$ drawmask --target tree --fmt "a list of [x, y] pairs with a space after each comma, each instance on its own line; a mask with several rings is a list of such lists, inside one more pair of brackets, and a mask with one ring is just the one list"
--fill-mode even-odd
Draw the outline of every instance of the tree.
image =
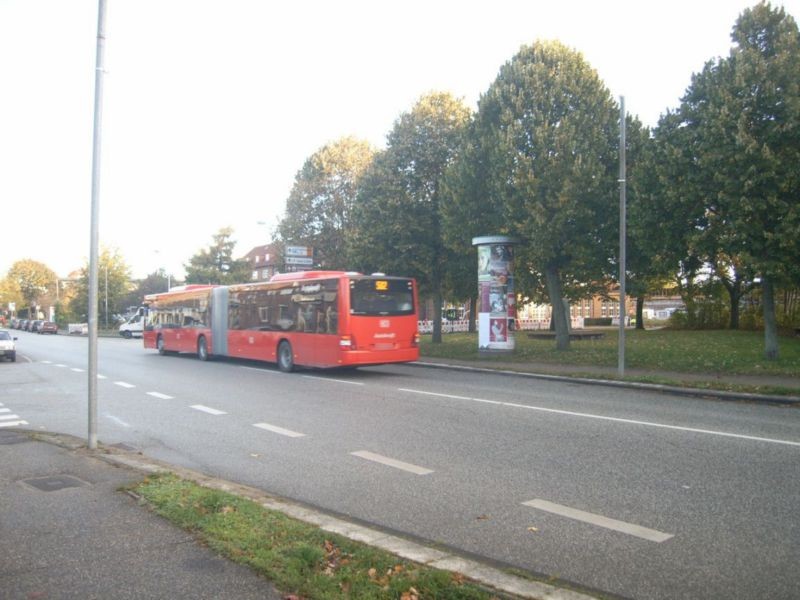
[[773, 301], [775, 285], [795, 278], [800, 258], [800, 174], [797, 169], [800, 158], [800, 36], [795, 20], [781, 8], [773, 9], [770, 4], [763, 2], [744, 11], [735, 24], [732, 34], [734, 45], [728, 57], [707, 63], [702, 72], [694, 76], [680, 109], [681, 127], [692, 154], [690, 183], [703, 214], [697, 224], [697, 246], [709, 263], [716, 264], [718, 273], [736, 305], [743, 286], [755, 276], [760, 277], [765, 328], [765, 355], [770, 360], [778, 357], [777, 329]]
[[456, 158], [461, 146], [465, 129], [470, 119], [470, 111], [462, 102], [445, 93], [432, 93], [421, 98], [410, 111], [400, 116], [388, 136], [387, 149], [377, 155], [364, 176], [354, 211], [355, 227], [350, 246], [350, 253], [355, 265], [368, 272], [378, 270], [413, 276], [417, 279], [423, 292], [431, 295], [433, 301], [434, 343], [441, 342], [441, 309], [449, 261], [457, 259], [447, 250], [443, 239], [439, 206], [442, 200], [442, 183], [445, 171]]
[[42, 263], [29, 259], [24, 259], [15, 262], [8, 271], [7, 279], [12, 288], [17, 289], [25, 304], [29, 307], [28, 313], [31, 318], [36, 318], [35, 314], [39, 299], [50, 291], [54, 290], [57, 283], [57, 276], [51, 269]]
[[544, 280], [553, 309], [558, 349], [569, 348], [568, 320], [563, 300], [565, 284], [596, 282], [611, 274], [613, 245], [617, 238], [618, 110], [608, 90], [580, 54], [556, 42], [538, 42], [521, 50], [500, 71], [497, 78], [480, 101], [476, 119], [488, 173], [492, 206], [500, 214], [507, 232], [523, 240], [517, 251], [517, 273], [523, 286]]
[[[130, 269], [117, 249], [102, 247], [99, 254], [98, 261], [98, 322], [109, 326], [114, 324], [113, 315], [118, 314], [123, 311], [122, 301], [131, 288], [131, 278]], [[88, 312], [89, 282], [89, 266], [87, 263], [81, 270], [80, 277], [75, 284], [74, 295], [70, 301], [69, 309], [71, 313], [82, 320], [87, 318]]]
[[278, 227], [279, 237], [288, 245], [304, 245], [314, 248], [315, 264], [324, 269], [347, 269], [346, 242], [352, 231], [352, 212], [361, 178], [373, 159], [375, 151], [369, 143], [349, 136], [324, 146], [307, 159], [297, 176], [286, 205], [286, 212]]
[[229, 227], [222, 228], [212, 237], [213, 241], [209, 247], [201, 250], [189, 259], [189, 263], [185, 264], [187, 284], [232, 284], [246, 282], [250, 277], [250, 269], [247, 261], [234, 259], [233, 254], [236, 243], [232, 238], [233, 229]]

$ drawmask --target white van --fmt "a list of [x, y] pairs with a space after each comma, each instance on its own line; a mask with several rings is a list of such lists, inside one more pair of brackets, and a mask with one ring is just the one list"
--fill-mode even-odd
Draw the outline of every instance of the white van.
[[124, 323], [119, 328], [119, 334], [123, 337], [127, 339], [134, 337], [142, 337], [145, 319], [145, 312], [144, 308], [141, 308]]

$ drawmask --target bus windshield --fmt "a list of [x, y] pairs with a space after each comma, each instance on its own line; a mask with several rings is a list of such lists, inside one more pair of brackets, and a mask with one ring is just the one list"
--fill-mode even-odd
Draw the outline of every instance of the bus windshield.
[[364, 279], [350, 279], [350, 314], [355, 315], [391, 316], [396, 315], [414, 315], [413, 287], [412, 281], [407, 279], [396, 279], [364, 278]]

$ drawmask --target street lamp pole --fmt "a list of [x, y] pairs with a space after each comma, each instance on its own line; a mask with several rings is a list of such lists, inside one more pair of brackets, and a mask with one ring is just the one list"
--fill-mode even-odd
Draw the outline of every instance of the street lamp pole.
[[105, 26], [106, 0], [98, 0], [98, 17], [96, 47], [95, 89], [94, 106], [92, 177], [90, 241], [88, 312], [89, 345], [88, 354], [88, 448], [97, 449], [97, 344], [98, 332], [97, 328], [98, 296], [99, 200], [103, 82], [105, 46]]

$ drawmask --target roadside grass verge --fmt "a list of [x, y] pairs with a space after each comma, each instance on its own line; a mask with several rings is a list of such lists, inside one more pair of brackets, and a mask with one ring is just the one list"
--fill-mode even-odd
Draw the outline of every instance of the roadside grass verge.
[[[679, 382], [674, 376], [663, 378], [660, 373], [707, 375], [707, 383], [692, 380], [693, 387], [744, 389], [749, 386], [727, 385], [714, 379], [728, 374], [736, 375], [778, 376], [800, 377], [800, 338], [781, 337], [779, 343], [779, 360], [765, 361], [763, 334], [759, 332], [721, 330], [709, 331], [659, 330], [626, 330], [625, 358], [627, 368], [653, 372], [638, 377], [637, 380], [667, 384]], [[529, 339], [526, 331], [515, 332], [516, 349], [513, 354], [478, 355], [477, 334], [457, 333], [443, 335], [443, 344], [432, 344], [430, 335], [423, 336], [421, 346], [422, 357], [488, 362], [501, 362], [509, 365], [532, 363], [573, 367], [572, 372], [577, 375], [581, 367], [616, 367], [618, 359], [618, 335], [616, 329], [606, 329], [604, 337], [598, 340], [572, 341], [568, 351], [557, 351], [554, 340]], [[786, 389], [776, 386], [771, 390], [786, 393]]]
[[264, 507], [253, 501], [224, 492], [203, 487], [170, 474], [151, 476], [129, 488], [157, 513], [180, 527], [193, 533], [207, 546], [231, 560], [248, 566], [275, 584], [277, 588], [296, 596], [311, 599], [341, 598], [418, 600], [424, 598], [436, 598], [458, 600], [488, 600], [500, 596], [465, 580], [462, 575], [426, 567], [397, 557], [391, 554], [325, 531]]

